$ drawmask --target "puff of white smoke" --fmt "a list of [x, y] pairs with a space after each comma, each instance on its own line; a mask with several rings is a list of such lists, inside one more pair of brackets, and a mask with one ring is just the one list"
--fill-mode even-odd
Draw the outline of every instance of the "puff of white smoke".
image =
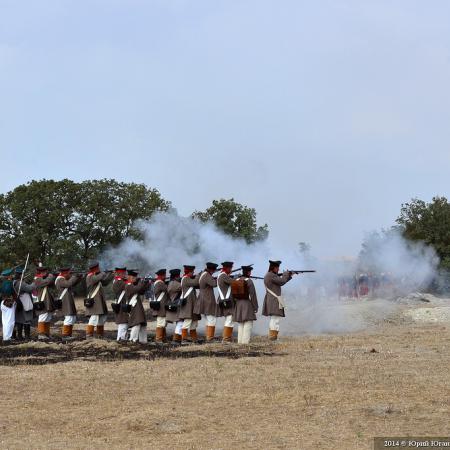
[[378, 273], [386, 273], [397, 285], [403, 294], [426, 288], [429, 284], [437, 275], [437, 270], [439, 263], [439, 259], [434, 248], [419, 241], [408, 241], [402, 235], [400, 229], [392, 229], [378, 233], [373, 233], [366, 237], [360, 256], [359, 264], [362, 270]]
[[211, 223], [203, 223], [189, 217], [181, 217], [175, 212], [155, 213], [150, 220], [138, 221], [135, 225], [142, 235], [143, 241], [137, 241], [131, 238], [127, 238], [117, 247], [105, 252], [102, 259], [107, 265], [114, 261], [120, 261], [128, 265], [138, 264], [143, 265], [145, 270], [156, 270], [162, 267], [171, 268], [179, 268], [184, 264], [194, 264], [198, 270], [203, 269], [206, 262], [211, 261], [219, 264], [227, 259], [243, 265], [255, 264], [255, 271], [262, 271], [267, 268], [267, 262], [270, 252], [267, 240], [253, 244], [247, 244], [245, 240], [230, 238]]

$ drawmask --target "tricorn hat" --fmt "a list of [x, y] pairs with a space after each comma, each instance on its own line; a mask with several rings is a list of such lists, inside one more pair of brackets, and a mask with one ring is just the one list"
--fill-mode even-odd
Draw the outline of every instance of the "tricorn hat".
[[212, 270], [216, 270], [218, 266], [218, 264], [210, 262], [207, 262], [206, 264], [206, 268]]
[[67, 266], [63, 266], [59, 268], [59, 272], [67, 272], [71, 270], [71, 268]]
[[234, 266], [233, 265], [234, 263], [230, 261], [224, 261], [226, 262], [222, 262], [222, 266], [226, 268], [230, 268]]
[[269, 262], [270, 266], [277, 267], [279, 267], [280, 266], [282, 262], [280, 261], [275, 261], [269, 260]]
[[13, 274], [14, 270], [13, 268], [7, 268], [9, 269], [5, 269], [1, 272], [1, 276], [11, 276]]
[[96, 268], [99, 267], [99, 262], [97, 261], [91, 261], [90, 263], [89, 261], [88, 269], [91, 270]]
[[185, 265], [183, 266], [185, 270], [187, 270], [191, 271], [195, 270], [195, 266], [191, 265]]
[[181, 270], [179, 269], [172, 269], [169, 271], [171, 276], [174, 277], [179, 276], [181, 274]]
[[165, 275], [167, 271], [167, 269], [160, 269], [154, 273], [157, 275]]
[[115, 267], [115, 271], [118, 272], [125, 272], [127, 270], [126, 267]]
[[127, 273], [130, 277], [131, 276], [137, 277], [138, 275], [138, 271], [136, 270], [131, 270], [131, 269], [127, 271]]
[[244, 272], [248, 272], [253, 270], [253, 267], [251, 266], [241, 266], [242, 271]]

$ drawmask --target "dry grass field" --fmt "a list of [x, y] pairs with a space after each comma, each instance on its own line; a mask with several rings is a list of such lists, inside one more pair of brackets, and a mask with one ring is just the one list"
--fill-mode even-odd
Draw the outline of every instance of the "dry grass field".
[[405, 435], [444, 436], [450, 435], [450, 329], [443, 323], [417, 323], [403, 315], [402, 319], [384, 321], [366, 331], [349, 335], [285, 338], [273, 345], [260, 336], [248, 347], [218, 344], [159, 349], [151, 343], [147, 347], [119, 345], [109, 341], [76, 342], [69, 344], [51, 344], [33, 343], [0, 347], [1, 418], [0, 425], [0, 448], [5, 449], [98, 449], [109, 448], [134, 449], [371, 449], [373, 436]]

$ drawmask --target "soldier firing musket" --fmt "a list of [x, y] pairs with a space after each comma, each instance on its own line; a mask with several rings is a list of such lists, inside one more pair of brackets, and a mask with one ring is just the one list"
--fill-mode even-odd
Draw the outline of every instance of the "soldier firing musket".
[[204, 271], [200, 274], [199, 281], [199, 293], [197, 305], [195, 312], [202, 315], [206, 318], [206, 342], [212, 342], [214, 339], [216, 323], [216, 308], [217, 306], [214, 292], [214, 288], [217, 287], [217, 280], [213, 275], [218, 269], [218, 264], [210, 262], [207, 262]]
[[269, 328], [269, 340], [277, 340], [280, 326], [280, 321], [281, 317], [285, 317], [285, 303], [282, 296], [281, 287], [292, 279], [293, 272], [285, 270], [280, 277], [279, 270], [282, 261], [275, 261], [269, 260], [269, 268], [267, 273], [264, 278], [266, 293], [264, 301], [262, 315], [270, 317]]
[[235, 301], [235, 306], [233, 314], [233, 321], [238, 323], [238, 344], [248, 344], [250, 341], [253, 323], [256, 319], [256, 314], [258, 310], [258, 301], [255, 287], [252, 280], [251, 273], [253, 269], [252, 265], [241, 267], [242, 273], [232, 284], [232, 290]]

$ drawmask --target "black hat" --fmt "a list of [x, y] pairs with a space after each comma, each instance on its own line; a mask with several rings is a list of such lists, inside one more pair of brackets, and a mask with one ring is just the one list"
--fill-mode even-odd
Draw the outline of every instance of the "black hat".
[[138, 271], [134, 270], [128, 270], [127, 273], [130, 277], [131, 276], [137, 277], [138, 275]]
[[275, 261], [269, 260], [270, 267], [271, 266], [278, 267], [280, 266], [282, 262], [280, 261]]
[[242, 271], [244, 272], [248, 272], [253, 270], [253, 267], [251, 266], [241, 266]]
[[206, 264], [206, 268], [212, 270], [216, 270], [218, 266], [218, 264], [210, 262], [207, 262]]
[[157, 275], [165, 275], [167, 271], [167, 269], [160, 269], [154, 273]]
[[71, 268], [67, 266], [64, 266], [59, 268], [59, 272], [67, 272], [71, 270]]
[[191, 271], [195, 270], [195, 266], [191, 265], [185, 265], [183, 266], [185, 270], [187, 270]]
[[169, 272], [172, 277], [176, 277], [180, 275], [181, 274], [181, 270], [179, 269], [171, 269]]
[[115, 271], [117, 272], [118, 271], [125, 271], [127, 270], [126, 267], [115, 267]]
[[36, 268], [36, 272], [46, 272], [49, 270], [45, 267], [43, 266], [39, 266]]
[[99, 267], [99, 262], [97, 261], [91, 261], [88, 266], [88, 269], [91, 270], [96, 268]]
[[234, 266], [232, 265], [235, 263], [228, 261], [224, 261], [226, 262], [222, 262], [222, 266], [226, 268], [230, 268]]

